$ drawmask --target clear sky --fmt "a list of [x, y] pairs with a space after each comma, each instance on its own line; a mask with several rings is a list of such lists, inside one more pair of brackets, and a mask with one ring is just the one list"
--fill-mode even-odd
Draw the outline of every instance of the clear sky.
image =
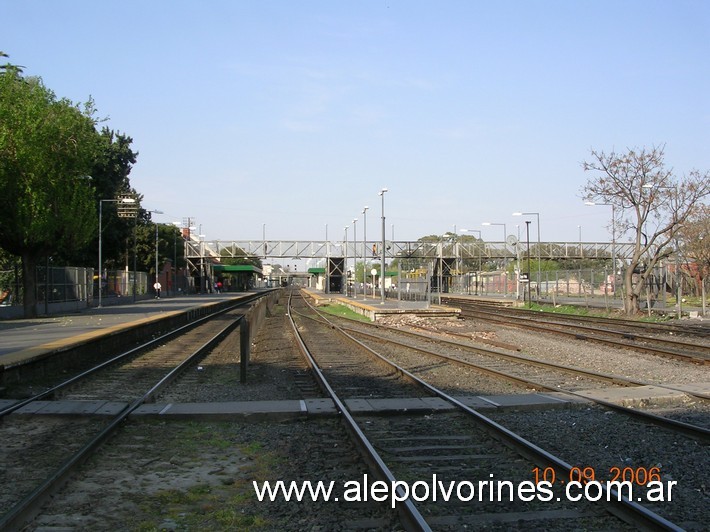
[[514, 211], [538, 212], [543, 241], [578, 241], [580, 228], [583, 241], [610, 241], [610, 208], [584, 206], [579, 191], [590, 176], [580, 168], [592, 149], [607, 151], [666, 144], [666, 163], [681, 175], [693, 169], [710, 170], [710, 2], [703, 0], [414, 1], [78, 0], [0, 0], [0, 49], [62, 97], [81, 103], [91, 97], [110, 128], [131, 136], [139, 159], [131, 174], [131, 183], [144, 196], [143, 207], [165, 211], [157, 222], [195, 218], [207, 240], [261, 239], [265, 223], [267, 239], [321, 240], [342, 240], [345, 227], [358, 217], [358, 239], [362, 239], [362, 209], [367, 204], [368, 240], [380, 238], [381, 188], [385, 187], [386, 236], [405, 241], [464, 228], [482, 230], [484, 239], [502, 241], [502, 226], [482, 227], [481, 222], [506, 223], [508, 235], [526, 224]]

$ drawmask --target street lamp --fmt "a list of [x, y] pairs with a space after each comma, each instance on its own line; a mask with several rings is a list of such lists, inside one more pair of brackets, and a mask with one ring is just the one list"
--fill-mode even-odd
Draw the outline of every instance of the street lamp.
[[264, 262], [266, 262], [267, 249], [266, 240], [265, 235], [266, 237], [266, 223], [262, 223], [262, 240], [264, 255]]
[[538, 302], [539, 303], [540, 290], [541, 276], [541, 251], [540, 228], [540, 217], [539, 213], [533, 212], [515, 212], [511, 214], [514, 216], [535, 215], [537, 219], [537, 235], [538, 247], [537, 251], [538, 267], [537, 288]]
[[[157, 285], [159, 281], [158, 261], [159, 263], [159, 245], [158, 224], [159, 223], [155, 222], [155, 279], [154, 288], [156, 291], [156, 297], [160, 297], [158, 295], [156, 284]], [[163, 211], [157, 210], [149, 210], [145, 212], [159, 214], [164, 214]]]
[[353, 256], [354, 261], [353, 274], [353, 298], [356, 298], [357, 292], [357, 279], [356, 274], [357, 264], [356, 266], [357, 260], [357, 237], [356, 226], [357, 218], [353, 220], [353, 249], [354, 247]]
[[128, 204], [136, 204], [136, 198], [125, 197], [118, 199], [103, 199], [99, 200], [99, 227], [98, 260], [98, 291], [99, 295], [98, 304], [98, 308], [101, 308], [102, 304], [102, 207], [104, 202], [110, 202]]
[[368, 206], [365, 206], [362, 211], [363, 217], [363, 299], [365, 299], [367, 295], [366, 285], [367, 275], [367, 261], [366, 238], [366, 213], [369, 208]]
[[348, 238], [347, 234], [349, 226], [345, 226], [344, 230], [345, 232], [344, 258], [344, 266], [345, 288], [345, 294], [347, 298], [348, 292], [348, 257], [347, 252]]
[[382, 238], [381, 261], [380, 284], [381, 282], [381, 304], [385, 304], [385, 283], [384, 285], [385, 277], [385, 230], [385, 204], [384, 202], [385, 194], [389, 190], [386, 188], [382, 188], [378, 195], [382, 197], [381, 204]]
[[532, 307], [531, 299], [530, 286], [531, 286], [530, 279], [530, 274], [531, 270], [530, 265], [530, 250], [529, 241], [530, 243], [529, 234], [529, 226], [531, 222], [526, 220], [525, 222], [526, 226], [527, 255], [527, 261], [528, 269], [527, 267], [528, 275], [527, 283], [528, 301], [528, 308]]

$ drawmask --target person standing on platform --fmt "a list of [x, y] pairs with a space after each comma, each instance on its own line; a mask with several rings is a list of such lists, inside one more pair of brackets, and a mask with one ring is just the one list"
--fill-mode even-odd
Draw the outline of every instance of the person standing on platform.
[[156, 293], [155, 297], [156, 299], [160, 299], [161, 289], [162, 287], [159, 281], [157, 281], [154, 283], [155, 295]]

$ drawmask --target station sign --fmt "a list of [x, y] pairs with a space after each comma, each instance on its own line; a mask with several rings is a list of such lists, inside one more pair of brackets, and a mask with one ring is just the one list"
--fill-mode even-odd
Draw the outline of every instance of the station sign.
[[139, 204], [134, 195], [130, 194], [126, 194], [117, 196], [117, 209], [119, 218], [135, 218], [137, 215]]

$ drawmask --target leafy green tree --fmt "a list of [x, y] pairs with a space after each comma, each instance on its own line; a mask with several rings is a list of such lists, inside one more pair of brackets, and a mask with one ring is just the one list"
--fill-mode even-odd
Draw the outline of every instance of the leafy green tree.
[[[99, 134], [99, 151], [90, 171], [91, 180], [96, 192], [95, 202], [97, 206], [101, 199], [115, 199], [122, 195], [131, 195], [140, 203], [141, 197], [130, 185], [129, 174], [139, 155], [131, 149], [132, 138], [104, 127]], [[116, 202], [104, 202], [102, 210], [102, 260], [104, 268], [117, 269], [123, 266], [127, 255], [132, 255], [134, 224], [150, 223], [150, 218], [144, 214], [136, 218], [118, 218]], [[98, 232], [95, 237], [82, 249], [62, 257], [65, 264], [97, 267]]]
[[170, 224], [157, 224], [151, 221], [149, 212], [141, 211], [136, 229], [137, 241], [136, 245], [137, 257], [137, 270], [149, 272], [149, 286], [152, 286], [155, 274], [156, 254], [156, 230], [157, 228], [158, 252], [158, 268], [161, 272], [165, 262], [177, 260], [177, 269], [185, 266], [183, 241], [180, 229]]
[[[8, 62], [0, 65], [0, 71], [7, 72], [9, 71], [17, 73], [22, 73], [24, 67], [12, 64]], [[0, 50], [0, 58], [7, 58], [10, 56], [6, 53]]]
[[96, 209], [94, 189], [88, 176], [96, 157], [99, 146], [99, 136], [95, 128], [93, 102], [87, 102], [83, 110], [66, 99], [60, 99], [37, 78], [25, 79], [14, 68], [0, 72], [0, 246], [9, 252], [21, 257], [23, 269], [24, 303], [25, 317], [33, 317], [36, 313], [36, 266], [41, 258], [61, 250], [76, 249], [84, 245], [94, 236], [96, 229]]
[[250, 265], [260, 269], [262, 268], [262, 260], [257, 257], [250, 257], [240, 248], [235, 246], [231, 249], [223, 249], [220, 253], [221, 257], [219, 262], [224, 265]]

